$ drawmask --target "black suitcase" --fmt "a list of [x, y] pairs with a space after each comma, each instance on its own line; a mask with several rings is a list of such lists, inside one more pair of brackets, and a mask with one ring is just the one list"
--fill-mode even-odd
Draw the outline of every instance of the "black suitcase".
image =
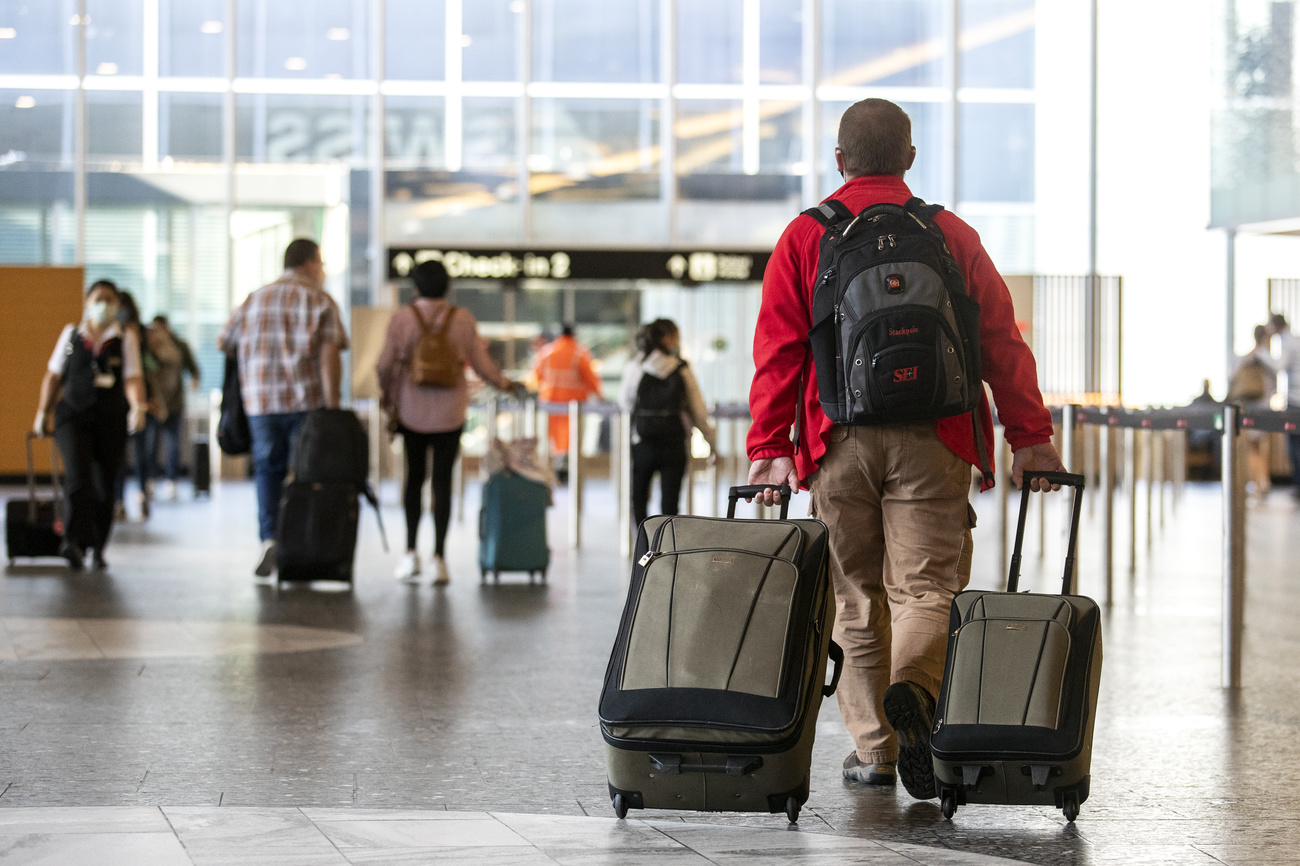
[[[937, 704], [931, 746], [942, 812], [949, 819], [960, 804], [977, 803], [1056, 806], [1072, 823], [1089, 793], [1092, 743], [1102, 662], [1101, 611], [1092, 599], [1071, 593], [1084, 477], [1065, 473], [1025, 472], [1007, 592], [964, 591], [955, 598], [951, 610], [945, 676]], [[1061, 595], [1017, 591], [1030, 481], [1034, 476], [1075, 488]]]
[[[827, 527], [818, 520], [784, 520], [790, 490], [782, 488], [782, 520], [722, 520], [691, 516], [649, 518], [640, 528], [631, 585], [600, 701], [600, 723], [606, 747], [609, 792], [616, 815], [622, 819], [630, 808], [784, 813], [793, 824], [809, 794], [811, 760], [818, 710], [838, 681], [843, 655], [831, 638], [835, 604], [830, 581]], [[731, 488], [729, 514], [734, 515], [736, 498], [762, 492], [763, 486]], [[829, 658], [835, 662], [831, 685], [824, 685]]]
[[196, 439], [193, 445], [193, 463], [191, 471], [194, 495], [210, 495], [211, 489], [211, 480], [210, 445], [207, 437]]
[[278, 577], [280, 581], [306, 581], [325, 580], [351, 582], [359, 520], [359, 493], [354, 484], [343, 482], [317, 482], [295, 481], [285, 486], [280, 509], [276, 543]]
[[58, 557], [63, 540], [65, 511], [62, 496], [57, 447], [52, 447], [51, 461], [53, 496], [48, 499], [38, 498], [37, 493], [32, 445], [36, 433], [29, 432], [26, 437], [26, 448], [28, 483], [28, 497], [21, 499], [11, 499], [6, 504], [6, 549], [10, 565], [18, 558], [35, 558]]

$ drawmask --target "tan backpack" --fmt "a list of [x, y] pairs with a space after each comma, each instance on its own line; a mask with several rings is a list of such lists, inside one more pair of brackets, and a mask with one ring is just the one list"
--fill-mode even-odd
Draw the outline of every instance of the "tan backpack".
[[450, 321], [456, 310], [454, 306], [449, 307], [439, 329], [434, 331], [421, 315], [417, 307], [413, 303], [411, 308], [421, 328], [421, 333], [413, 352], [410, 365], [410, 381], [415, 386], [453, 388], [463, 379], [464, 364], [447, 334]]

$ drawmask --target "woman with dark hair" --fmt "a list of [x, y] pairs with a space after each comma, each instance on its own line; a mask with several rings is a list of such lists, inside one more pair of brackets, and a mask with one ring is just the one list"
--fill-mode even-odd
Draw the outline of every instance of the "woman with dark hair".
[[394, 573], [398, 580], [415, 583], [420, 579], [421, 565], [416, 547], [419, 524], [422, 516], [422, 487], [429, 476], [428, 455], [432, 449], [432, 491], [435, 540], [432, 561], [433, 585], [444, 585], [451, 579], [444, 558], [445, 541], [450, 518], [453, 471], [470, 398], [463, 368], [467, 362], [483, 380], [503, 391], [516, 388], [490, 358], [471, 311], [448, 304], [449, 277], [441, 262], [431, 261], [419, 264], [411, 274], [420, 297], [392, 315], [377, 368], [384, 407], [390, 419], [391, 428], [402, 437], [406, 464], [404, 499], [407, 531], [407, 551]]
[[677, 326], [672, 320], [659, 318], [642, 327], [636, 335], [637, 352], [626, 364], [620, 391], [620, 405], [632, 415], [631, 476], [631, 502], [634, 530], [646, 519], [651, 484], [655, 473], [660, 475], [660, 514], [678, 515], [682, 482], [688, 465], [689, 443], [692, 425], [700, 430], [712, 450], [716, 450], [716, 433], [697, 383], [686, 361], [679, 357], [681, 339]]
[[81, 323], [65, 326], [51, 356], [41, 387], [34, 428], [37, 435], [47, 435], [53, 410], [53, 433], [65, 465], [64, 485], [67, 510], [62, 554], [73, 570], [81, 570], [86, 552], [92, 552], [95, 569], [106, 569], [104, 554], [113, 521], [114, 485], [123, 460], [127, 434], [143, 429], [145, 418], [145, 394], [138, 336], [118, 325], [119, 293], [114, 283], [104, 280], [94, 283], [86, 293]]
[[[146, 340], [139, 310], [130, 292], [118, 289], [119, 306], [117, 320], [123, 334], [132, 334], [140, 353], [142, 374], [144, 383], [146, 404], [152, 412], [152, 380], [156, 367], [156, 363], [149, 350]], [[147, 447], [147, 438], [145, 426], [129, 434], [127, 445], [134, 459], [139, 488], [136, 497], [141, 519], [146, 521], [150, 515], [151, 489], [151, 461]], [[128, 473], [128, 464], [125, 455], [115, 483], [114, 516], [116, 520], [127, 520], [127, 510], [125, 504], [125, 490]]]

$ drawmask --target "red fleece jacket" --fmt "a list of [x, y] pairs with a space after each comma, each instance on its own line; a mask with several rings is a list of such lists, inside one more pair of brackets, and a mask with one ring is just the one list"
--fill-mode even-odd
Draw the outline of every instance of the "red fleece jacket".
[[[826, 438], [833, 426], [822, 410], [807, 341], [823, 226], [810, 216], [800, 215], [784, 231], [766, 268], [754, 342], [755, 374], [749, 399], [753, 423], [746, 443], [750, 460], [794, 455], [798, 474], [805, 488], [826, 450]], [[1054, 428], [1038, 387], [1035, 361], [1016, 325], [1010, 294], [974, 229], [946, 210], [935, 217], [963, 274], [971, 297], [979, 304], [983, 376], [990, 388], [1012, 450], [1049, 441]], [[886, 175], [854, 178], [831, 195], [856, 213], [877, 202], [903, 204], [913, 196], [902, 178]], [[953, 452], [974, 465], [979, 465], [970, 416], [966, 414], [935, 420], [936, 434]], [[797, 455], [791, 435], [801, 375], [805, 385], [802, 397], [804, 423]], [[992, 419], [986, 395], [978, 410], [987, 443], [992, 447]]]

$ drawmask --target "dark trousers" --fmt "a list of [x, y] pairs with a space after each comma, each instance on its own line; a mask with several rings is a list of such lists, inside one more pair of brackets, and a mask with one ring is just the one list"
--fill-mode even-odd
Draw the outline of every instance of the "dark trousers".
[[165, 457], [163, 465], [163, 474], [166, 479], [174, 482], [179, 474], [180, 464], [181, 428], [185, 419], [183, 413], [170, 413], [165, 421], [160, 421], [152, 415], [148, 416], [145, 447], [150, 473], [154, 474], [157, 464], [159, 444], [160, 438], [165, 444]]
[[433, 433], [420, 433], [401, 428], [406, 462], [406, 477], [404, 495], [408, 550], [415, 550], [422, 510], [422, 487], [428, 476], [428, 452], [432, 448], [432, 506], [435, 536], [434, 555], [444, 556], [445, 540], [451, 515], [452, 485], [455, 462], [459, 451], [462, 427], [452, 431]]
[[254, 475], [258, 504], [259, 534], [262, 541], [275, 539], [284, 481], [287, 474], [292, 444], [297, 432], [306, 416], [304, 412], [255, 415], [249, 417]]
[[84, 550], [93, 549], [103, 551], [109, 539], [113, 521], [115, 485], [124, 461], [127, 435], [125, 417], [102, 415], [61, 420], [56, 423], [54, 436], [65, 466], [64, 487], [67, 512], [65, 537]]
[[633, 444], [631, 450], [631, 502], [634, 532], [646, 518], [651, 485], [654, 474], [658, 472], [660, 476], [660, 514], [675, 515], [679, 513], [679, 503], [682, 484], [687, 465], [687, 440], [683, 438], [658, 441], [643, 441]]
[[126, 460], [125, 447], [132, 448], [132, 455], [141, 493], [146, 491], [153, 469], [149, 455], [153, 452], [147, 451], [147, 441], [145, 431], [128, 435], [116, 480], [114, 491], [114, 498], [116, 502], [124, 502], [126, 483], [131, 468]]

